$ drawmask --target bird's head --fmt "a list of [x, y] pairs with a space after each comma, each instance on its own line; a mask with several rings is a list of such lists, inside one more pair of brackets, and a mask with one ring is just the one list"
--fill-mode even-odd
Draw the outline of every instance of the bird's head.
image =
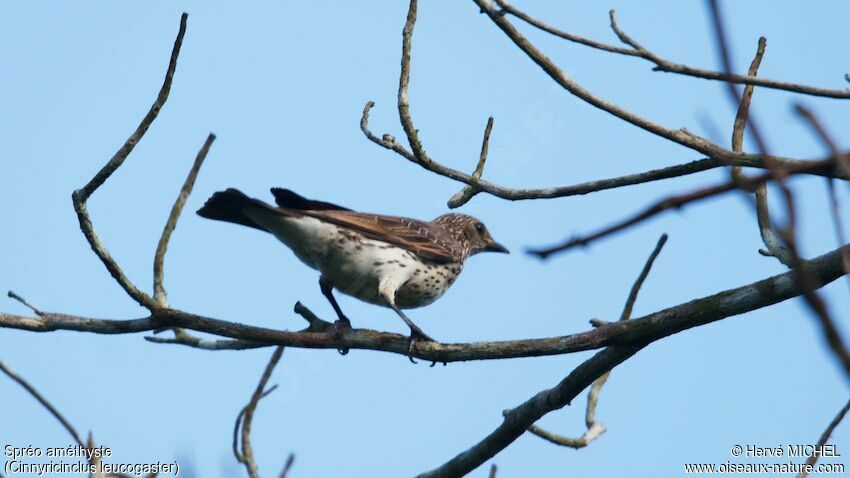
[[481, 252], [489, 252], [510, 253], [507, 248], [495, 241], [484, 224], [476, 218], [471, 216], [460, 214], [447, 214], [436, 218], [433, 222], [438, 224], [444, 228], [460, 240], [464, 245], [467, 257]]

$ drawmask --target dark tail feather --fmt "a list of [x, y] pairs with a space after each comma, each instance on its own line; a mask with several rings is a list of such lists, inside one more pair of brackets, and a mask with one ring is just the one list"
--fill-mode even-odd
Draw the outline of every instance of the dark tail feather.
[[229, 188], [227, 190], [214, 193], [197, 212], [198, 215], [210, 219], [230, 222], [254, 228], [265, 231], [266, 230], [254, 222], [244, 214], [244, 209], [249, 206], [258, 207], [270, 207], [258, 200], [250, 198], [237, 189]]
[[290, 190], [282, 188], [272, 188], [271, 192], [275, 198], [275, 202], [279, 207], [283, 208], [299, 210], [334, 210], [351, 211], [341, 206], [327, 202], [308, 199]]

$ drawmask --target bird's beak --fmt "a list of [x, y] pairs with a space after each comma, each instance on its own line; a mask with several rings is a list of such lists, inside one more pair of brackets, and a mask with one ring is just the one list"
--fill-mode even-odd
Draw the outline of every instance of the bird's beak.
[[510, 252], [506, 247], [496, 242], [491, 239], [488, 244], [484, 249], [485, 252], [495, 252], [509, 254]]

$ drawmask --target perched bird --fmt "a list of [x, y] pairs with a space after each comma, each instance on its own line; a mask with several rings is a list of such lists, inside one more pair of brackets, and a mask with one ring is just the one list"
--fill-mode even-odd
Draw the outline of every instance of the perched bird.
[[271, 188], [277, 207], [247, 196], [238, 190], [231, 188], [214, 194], [197, 212], [201, 217], [235, 223], [269, 232], [291, 249], [300, 260], [321, 274], [319, 282], [322, 293], [330, 302], [343, 326], [350, 326], [350, 322], [340, 308], [333, 294], [333, 289], [366, 302], [392, 308], [411, 329], [411, 347], [414, 340], [433, 340], [411, 321], [401, 309], [415, 308], [430, 304], [441, 296], [455, 282], [467, 258], [479, 252], [509, 252], [506, 248], [494, 240], [483, 223], [471, 216], [459, 214], [445, 214], [429, 222], [400, 217], [357, 212], [326, 202], [307, 199], [287, 189]]

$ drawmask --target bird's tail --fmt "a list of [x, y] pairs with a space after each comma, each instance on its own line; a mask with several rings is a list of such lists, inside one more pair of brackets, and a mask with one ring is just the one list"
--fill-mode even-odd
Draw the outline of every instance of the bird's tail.
[[205, 218], [235, 223], [265, 231], [267, 230], [248, 217], [245, 213], [245, 208], [260, 208], [269, 209], [272, 207], [261, 201], [249, 197], [237, 189], [229, 188], [227, 190], [214, 193], [196, 213]]

